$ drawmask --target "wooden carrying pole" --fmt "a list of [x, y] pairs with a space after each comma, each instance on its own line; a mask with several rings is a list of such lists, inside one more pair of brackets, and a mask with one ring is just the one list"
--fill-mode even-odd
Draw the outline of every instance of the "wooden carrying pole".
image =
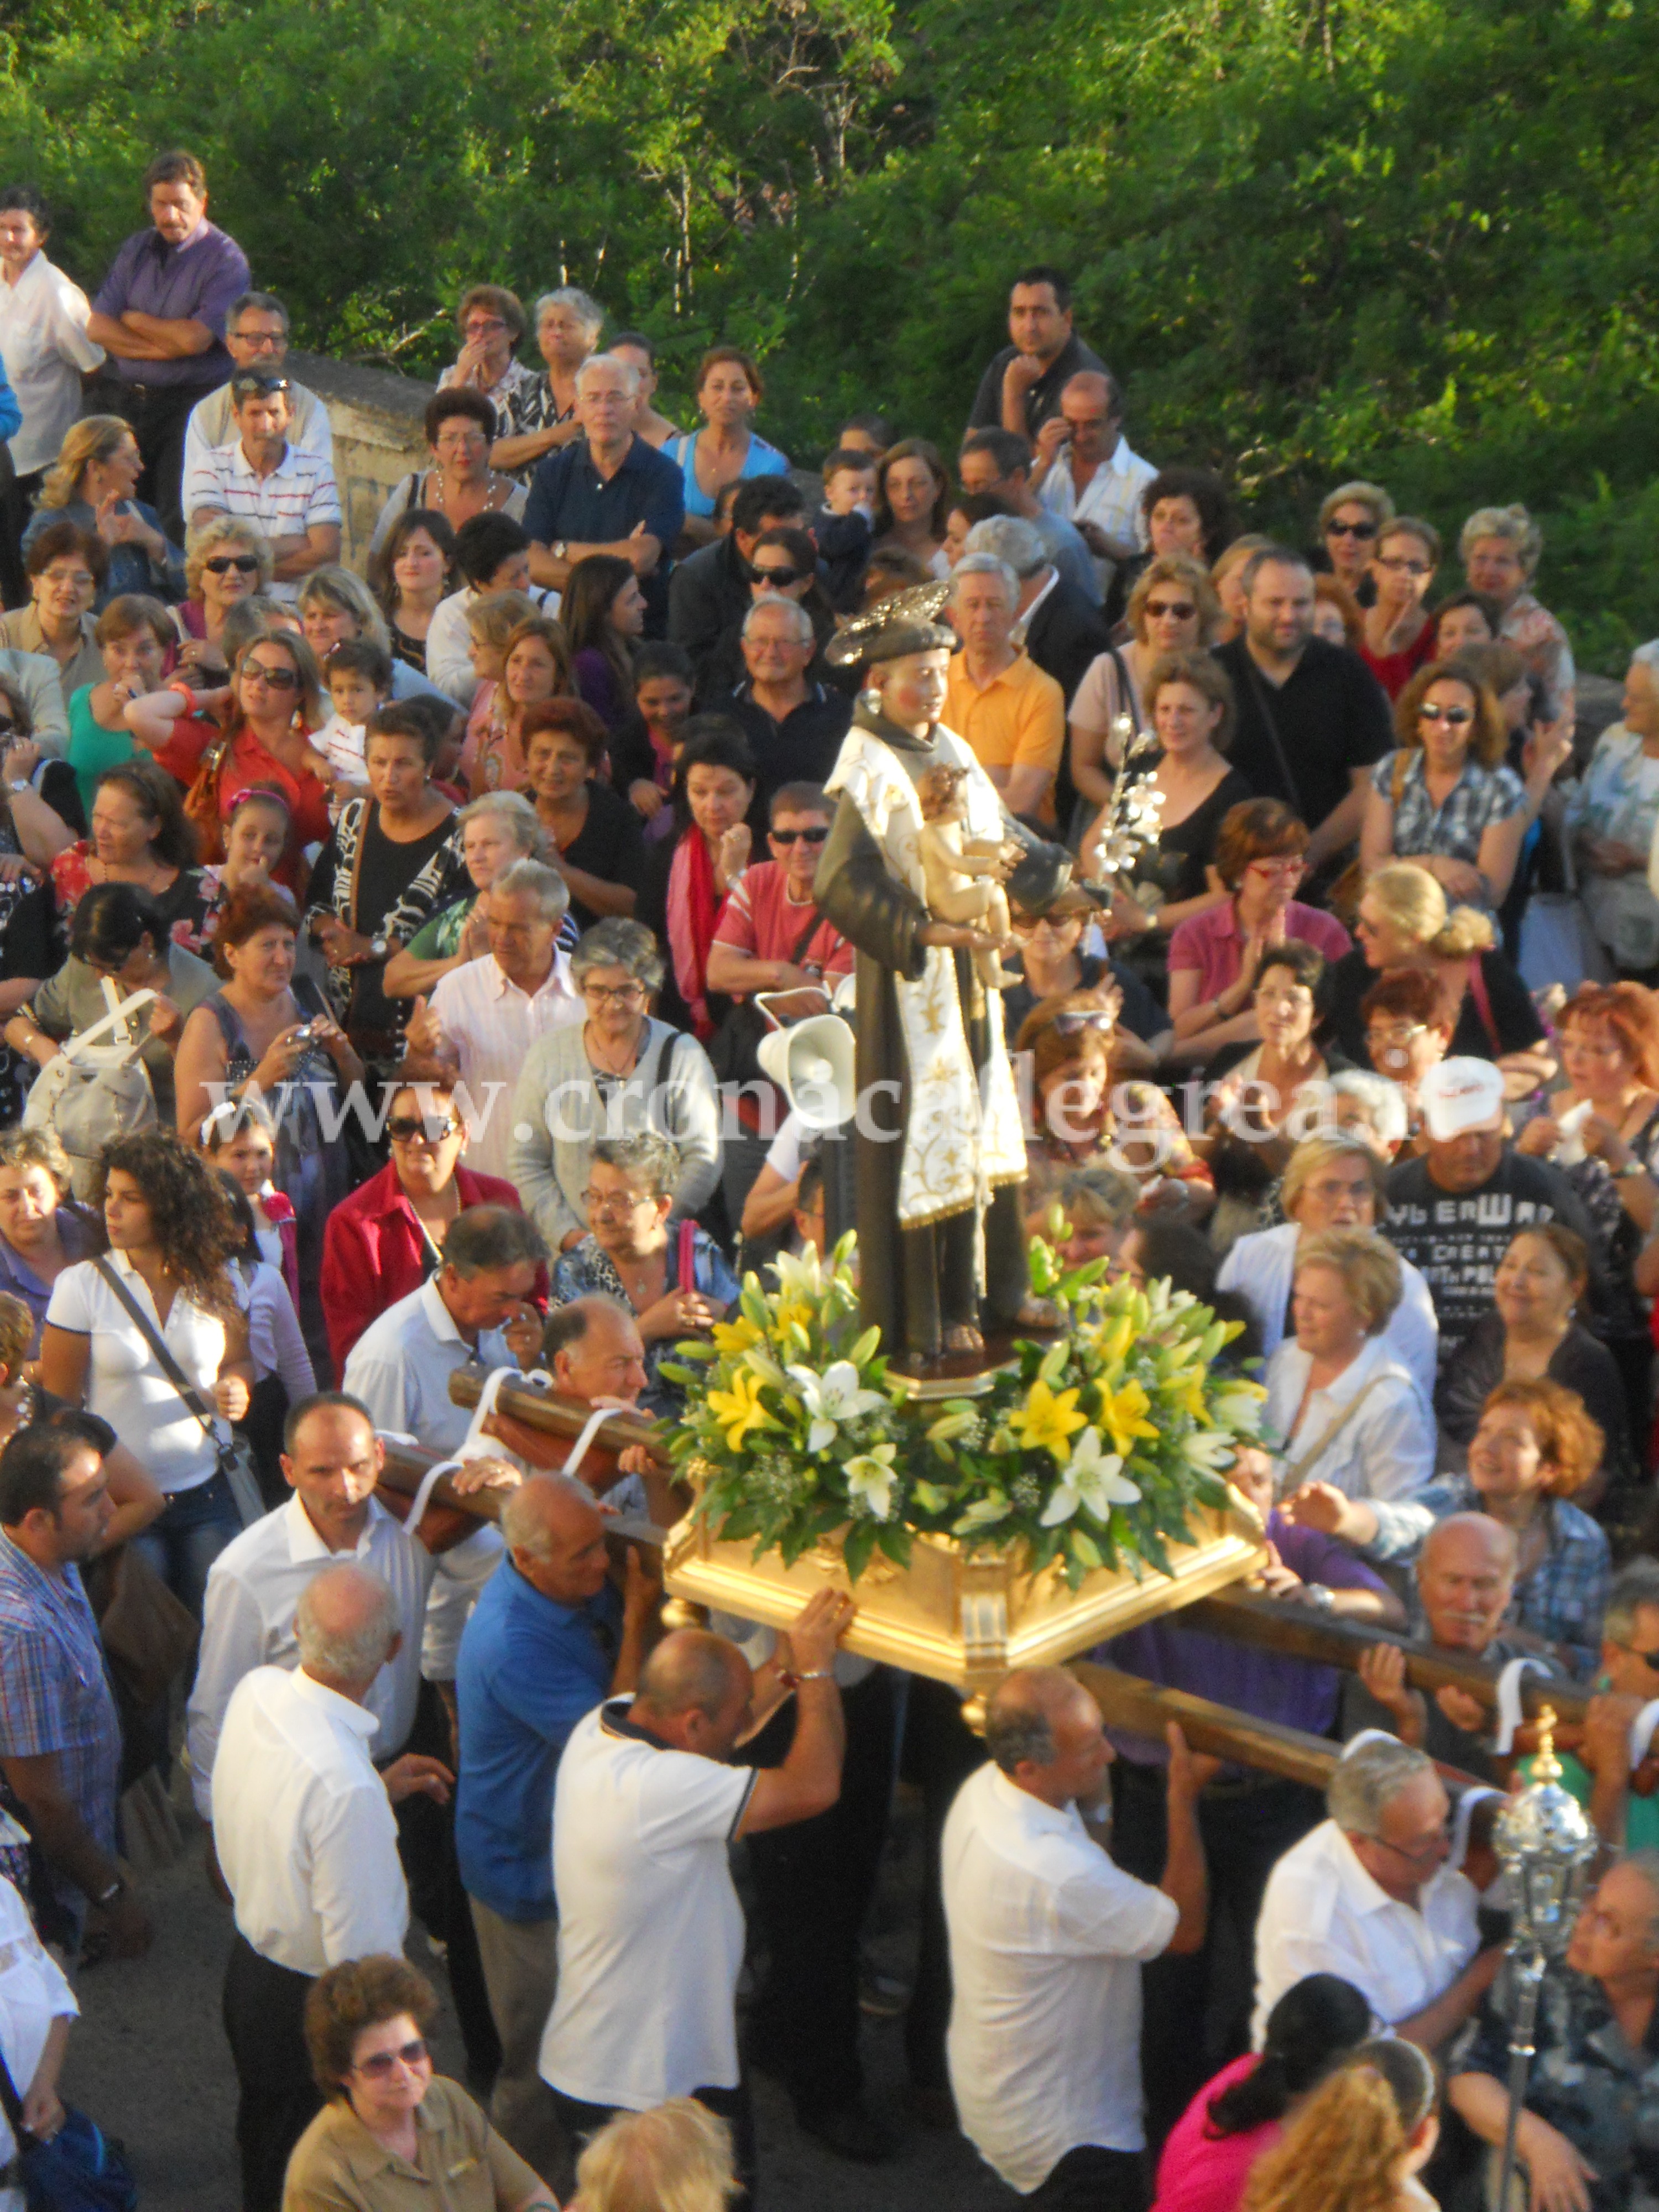
[[[1489, 1708], [1496, 1707], [1498, 1669], [1476, 1659], [1426, 1649], [1400, 1634], [1368, 1625], [1343, 1621], [1237, 1585], [1197, 1601], [1181, 1614], [1184, 1625], [1231, 1641], [1254, 1645], [1279, 1654], [1357, 1672], [1364, 1653], [1381, 1644], [1392, 1644], [1406, 1653], [1406, 1675], [1411, 1686], [1429, 1694], [1446, 1687], [1464, 1691]], [[1589, 1693], [1559, 1679], [1528, 1673], [1521, 1679], [1522, 1705], [1529, 1718], [1547, 1705], [1563, 1722], [1582, 1723], [1589, 1708]]]

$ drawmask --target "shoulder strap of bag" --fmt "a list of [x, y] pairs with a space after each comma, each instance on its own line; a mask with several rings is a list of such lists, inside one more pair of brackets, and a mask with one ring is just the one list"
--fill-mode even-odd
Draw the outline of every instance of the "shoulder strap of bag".
[[1409, 764], [1409, 755], [1407, 748], [1401, 747], [1396, 750], [1395, 762], [1391, 778], [1391, 805], [1396, 815], [1401, 802]]
[[1284, 748], [1271, 692], [1249, 652], [1247, 641], [1242, 645], [1242, 655], [1252, 690], [1260, 708], [1277, 768], [1297, 815], [1306, 821], [1306, 810]]
[[109, 1011], [95, 1023], [70, 1038], [64, 1048], [65, 1056], [72, 1060], [80, 1048], [91, 1044], [110, 1029], [119, 1030], [119, 1043], [131, 1050], [135, 1042], [128, 1025], [131, 1016], [154, 1000], [158, 994], [149, 988], [121, 1000], [109, 978], [101, 978]]
[[1480, 955], [1476, 952], [1469, 960], [1468, 972], [1468, 988], [1475, 1005], [1489, 1042], [1495, 1052], [1502, 1049]]
[[1357, 1413], [1372, 1391], [1384, 1377], [1380, 1372], [1370, 1378], [1333, 1422], [1329, 1424], [1315, 1445], [1303, 1455], [1284, 1474], [1279, 1485], [1280, 1496], [1288, 1497], [1300, 1486], [1309, 1469], [1317, 1462], [1347, 1424]]
[[827, 919], [815, 904], [805, 930], [790, 954], [790, 965], [799, 965], [815, 936]]
[[215, 1414], [189, 1380], [161, 1336], [104, 1256], [96, 1256], [92, 1262], [137, 1327], [170, 1383], [216, 1447], [220, 1443]]

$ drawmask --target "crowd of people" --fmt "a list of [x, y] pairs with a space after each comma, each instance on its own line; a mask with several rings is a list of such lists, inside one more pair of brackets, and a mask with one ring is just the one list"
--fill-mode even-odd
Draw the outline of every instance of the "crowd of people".
[[[1122, 387], [1078, 333], [1060, 270], [1023, 269], [955, 454], [864, 412], [806, 469], [764, 436], [765, 376], [740, 347], [708, 349], [679, 426], [659, 411], [654, 345], [580, 290], [467, 289], [424, 441], [349, 568], [327, 404], [289, 373], [289, 315], [209, 214], [200, 164], [170, 152], [143, 175], [146, 217], [89, 296], [49, 258], [49, 210], [29, 187], [0, 189], [0, 419], [11, 458], [0, 538], [0, 2204], [22, 2203], [15, 2155], [62, 2125], [58, 2085], [87, 1967], [151, 1943], [136, 1831], [191, 1803], [235, 1934], [224, 1990], [244, 2212], [412, 2205], [714, 2212], [757, 2189], [748, 2069], [777, 2075], [803, 2131], [854, 2161], [895, 2156], [902, 2134], [865, 2091], [860, 2017], [901, 2008], [915, 2121], [963, 2130], [1010, 2191], [1051, 2212], [1470, 2212], [1504, 2126], [1508, 2014], [1494, 1865], [1472, 1806], [1528, 1755], [1465, 1691], [1413, 1687], [1401, 1641], [1472, 1663], [1521, 1660], [1590, 1696], [1564, 1765], [1608, 1856], [1565, 1960], [1551, 1967], [1520, 2150], [1535, 2212], [1622, 2212], [1659, 2191], [1649, 2063], [1659, 2033], [1659, 1819], [1627, 1756], [1659, 1660], [1659, 1534], [1650, 1486], [1659, 1202], [1659, 641], [1633, 656], [1620, 721], [1588, 727], [1568, 635], [1538, 596], [1541, 537], [1522, 505], [1480, 506], [1449, 532], [1359, 479], [1331, 489], [1309, 546], [1244, 531], [1220, 477], [1131, 448]], [[850, 1607], [823, 1596], [783, 1636], [732, 1620], [665, 1633], [649, 1541], [606, 1539], [615, 1509], [664, 1528], [685, 1502], [644, 1448], [559, 1468], [536, 1433], [451, 1400], [460, 1367], [544, 1371], [568, 1399], [671, 1419], [683, 1403], [672, 1347], [720, 1328], [750, 1267], [832, 1245], [848, 1218], [833, 1149], [760, 1064], [766, 1036], [832, 1007], [857, 1024], [854, 949], [818, 905], [848, 730], [882, 727], [904, 684], [989, 775], [1010, 820], [1072, 856], [1065, 887], [1029, 907], [995, 888], [950, 941], [1001, 1010], [1025, 1090], [1024, 1232], [1109, 1280], [1170, 1281], [1238, 1326], [1222, 1358], [1265, 1382], [1267, 1442], [1231, 1478], [1267, 1523], [1273, 1599], [1380, 1631], [1352, 1676], [1161, 1620], [1097, 1655], [1134, 1675], [1346, 1745], [1328, 1792], [1113, 1729], [1069, 1673], [1017, 1671], [972, 1732], [953, 1693], [842, 1651]], [[863, 1946], [901, 1777], [922, 1829], [914, 1972], [877, 1977]], [[440, 1948], [473, 2089], [432, 2073], [435, 1990], [403, 1957], [412, 1912]], [[462, 1508], [387, 1506], [387, 1449], [456, 1460]], [[872, 675], [866, 639], [888, 605], [955, 632]]]

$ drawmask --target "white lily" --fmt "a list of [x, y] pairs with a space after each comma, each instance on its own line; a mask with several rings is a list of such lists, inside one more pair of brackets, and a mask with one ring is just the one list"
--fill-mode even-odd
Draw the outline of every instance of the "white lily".
[[1223, 1473], [1234, 1463], [1238, 1448], [1237, 1438], [1229, 1431], [1212, 1429], [1195, 1431], [1185, 1440], [1184, 1449], [1195, 1462], [1207, 1471], [1215, 1474]]
[[845, 1462], [844, 1472], [851, 1496], [866, 1504], [875, 1518], [884, 1521], [890, 1517], [897, 1476], [894, 1463], [897, 1447], [891, 1443], [874, 1446], [870, 1452], [854, 1456]]
[[819, 1258], [816, 1249], [809, 1246], [800, 1255], [781, 1254], [771, 1264], [776, 1274], [780, 1290], [787, 1297], [816, 1302], [821, 1297], [824, 1286]]
[[1237, 1434], [1254, 1436], [1260, 1432], [1264, 1396], [1258, 1386], [1242, 1384], [1220, 1391], [1211, 1402], [1211, 1412], [1213, 1419]]
[[967, 1535], [1004, 1519], [1010, 1510], [1007, 1499], [1000, 1494], [978, 1500], [969, 1506], [952, 1526], [951, 1534], [957, 1535]]
[[790, 1364], [787, 1371], [797, 1388], [811, 1420], [806, 1449], [815, 1455], [821, 1453], [836, 1439], [840, 1425], [863, 1414], [884, 1409], [888, 1402], [881, 1393], [861, 1387], [857, 1367], [848, 1359], [836, 1360], [821, 1374], [801, 1364]]
[[1122, 1455], [1102, 1453], [1100, 1431], [1090, 1425], [1075, 1440], [1064, 1476], [1040, 1516], [1042, 1526], [1054, 1526], [1073, 1516], [1084, 1506], [1101, 1524], [1108, 1522], [1113, 1505], [1136, 1503], [1141, 1495], [1138, 1486], [1121, 1474]]

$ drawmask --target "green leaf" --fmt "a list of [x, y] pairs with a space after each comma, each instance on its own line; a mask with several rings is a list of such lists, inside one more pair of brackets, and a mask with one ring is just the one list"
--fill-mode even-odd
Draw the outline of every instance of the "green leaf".
[[849, 1579], [855, 1584], [865, 1570], [876, 1547], [879, 1524], [865, 1518], [850, 1526], [844, 1545], [844, 1558]]

